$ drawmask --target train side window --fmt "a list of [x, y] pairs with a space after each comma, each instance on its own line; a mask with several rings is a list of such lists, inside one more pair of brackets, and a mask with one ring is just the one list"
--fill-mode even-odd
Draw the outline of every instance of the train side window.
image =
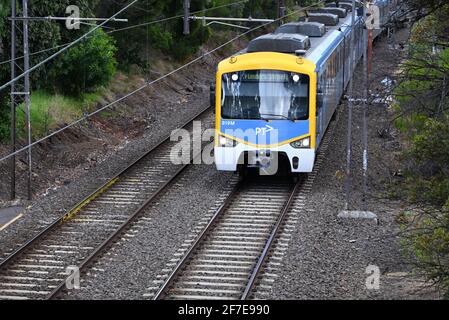
[[325, 91], [324, 93], [325, 87], [325, 78], [324, 73], [322, 73], [319, 78], [319, 82], [317, 88], [316, 106], [316, 110], [318, 114], [319, 111], [323, 106]]

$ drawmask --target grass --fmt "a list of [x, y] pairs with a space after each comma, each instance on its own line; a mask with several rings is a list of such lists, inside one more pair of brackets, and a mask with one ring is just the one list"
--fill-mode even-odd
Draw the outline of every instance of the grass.
[[[31, 110], [30, 114], [33, 138], [39, 138], [46, 134], [50, 131], [63, 125], [68, 124], [82, 117], [83, 113], [91, 110], [102, 97], [102, 89], [97, 92], [84, 95], [78, 98], [64, 96], [57, 94], [52, 94], [42, 90], [37, 90], [31, 94]], [[22, 103], [18, 108], [17, 113], [17, 123], [19, 136], [23, 137], [25, 134], [25, 107]]]
[[[111, 101], [115, 100], [117, 94], [133, 90], [142, 82], [139, 82], [140, 76], [136, 75], [126, 75], [121, 72], [117, 72], [111, 82], [107, 87], [103, 87], [92, 93], [86, 93], [79, 97], [71, 97], [58, 94], [54, 94], [44, 90], [37, 90], [31, 93], [31, 122], [33, 139], [41, 138], [50, 132], [56, 129], [73, 122], [82, 117], [84, 113], [89, 113], [97, 109], [97, 104], [104, 105]], [[18, 136], [22, 138], [26, 137], [25, 118], [25, 104], [23, 103], [17, 107], [17, 128]], [[98, 115], [103, 118], [110, 119], [114, 119], [122, 115], [116, 110], [105, 110]], [[9, 131], [9, 124], [7, 124], [8, 129]]]

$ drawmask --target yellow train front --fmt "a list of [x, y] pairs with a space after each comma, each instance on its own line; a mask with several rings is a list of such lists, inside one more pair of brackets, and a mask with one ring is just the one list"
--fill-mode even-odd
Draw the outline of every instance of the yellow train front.
[[350, 11], [346, 4], [345, 8], [327, 8], [309, 15], [304, 21], [282, 25], [274, 34], [265, 35], [251, 41], [246, 49], [239, 54], [223, 61], [218, 66], [215, 87], [211, 96], [216, 114], [215, 161], [218, 170], [229, 171], [236, 171], [241, 168], [256, 167], [268, 174], [275, 174], [280, 167], [287, 167], [292, 173], [309, 172], [313, 170], [316, 154], [327, 128], [352, 74], [349, 69], [351, 55], [349, 51], [351, 32], [355, 32], [356, 48], [352, 53], [355, 62], [359, 61], [363, 51], [363, 17], [357, 15], [353, 29]]

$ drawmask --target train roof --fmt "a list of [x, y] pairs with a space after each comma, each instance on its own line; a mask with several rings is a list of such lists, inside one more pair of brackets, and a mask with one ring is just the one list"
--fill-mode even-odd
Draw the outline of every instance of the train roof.
[[[328, 26], [325, 35], [321, 37], [311, 38], [311, 49], [307, 51], [304, 57], [312, 61], [318, 68], [327, 57], [340, 42], [343, 41], [344, 37], [349, 35], [351, 30], [352, 22], [352, 15], [348, 14], [346, 18], [342, 19], [339, 19], [339, 23], [335, 26]], [[356, 16], [356, 23], [363, 18]]]
[[[352, 13], [346, 9], [346, 3], [340, 3], [341, 10], [338, 11], [325, 9], [321, 11], [317, 10], [300, 19], [300, 22], [287, 23], [279, 27], [275, 33], [264, 35], [252, 40], [246, 49], [239, 54], [258, 52], [273, 52], [288, 53], [301, 56], [313, 62], [319, 70], [321, 65], [327, 58], [333, 50], [344, 38], [349, 35], [352, 23]], [[356, 23], [364, 18], [356, 15]], [[346, 16], [342, 13], [346, 10]], [[330, 12], [339, 13], [337, 15]]]

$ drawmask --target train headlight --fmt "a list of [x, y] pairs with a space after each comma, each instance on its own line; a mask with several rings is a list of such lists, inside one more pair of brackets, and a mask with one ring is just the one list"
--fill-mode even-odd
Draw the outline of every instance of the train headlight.
[[238, 144], [237, 143], [235, 140], [227, 138], [223, 136], [220, 136], [219, 139], [219, 146], [222, 147], [234, 147]]
[[292, 146], [292, 147], [298, 149], [303, 148], [310, 148], [311, 142], [311, 141], [310, 137], [306, 137], [308, 138], [305, 138], [295, 141], [289, 144]]

